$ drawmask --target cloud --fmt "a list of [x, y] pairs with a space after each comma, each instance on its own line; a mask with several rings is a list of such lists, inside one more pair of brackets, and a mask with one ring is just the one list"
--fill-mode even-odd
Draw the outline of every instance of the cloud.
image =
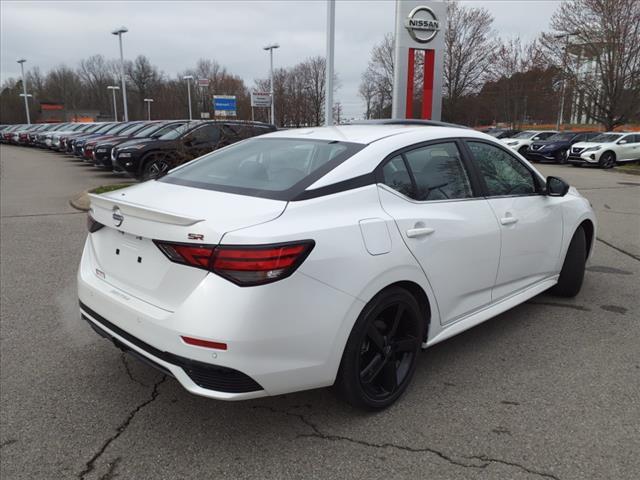
[[[265, 78], [268, 74], [268, 56], [261, 48], [269, 42], [278, 42], [282, 46], [274, 54], [275, 67], [289, 67], [309, 56], [324, 55], [325, 39], [326, 3], [322, 1], [265, 1], [168, 2], [150, 1], [124, 2], [59, 2], [1, 1], [0, 6], [1, 27], [0, 40], [0, 81], [21, 74], [15, 59], [22, 57], [27, 58], [26, 69], [38, 65], [42, 71], [63, 63], [75, 67], [80, 59], [99, 53], [109, 58], [118, 58], [117, 39], [109, 33], [115, 26], [126, 25], [130, 31], [123, 37], [125, 57], [131, 59], [142, 53], [167, 74], [172, 76], [194, 65], [200, 57], [214, 59], [230, 71], [242, 77], [250, 87], [256, 78]], [[395, 4], [393, 0], [339, 1], [336, 7], [335, 69], [340, 78], [341, 87], [336, 96], [342, 103], [345, 116], [359, 116], [364, 108], [357, 94], [360, 77], [366, 66], [372, 46], [394, 28]], [[549, 18], [560, 1], [465, 1], [467, 5], [486, 7], [496, 17], [495, 28], [503, 36], [519, 35], [528, 40], [534, 38], [547, 27]]]

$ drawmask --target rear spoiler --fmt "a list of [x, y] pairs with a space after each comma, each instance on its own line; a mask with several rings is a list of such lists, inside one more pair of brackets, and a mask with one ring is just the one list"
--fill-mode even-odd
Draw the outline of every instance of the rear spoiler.
[[205, 220], [177, 214], [170, 212], [158, 210], [121, 200], [95, 194], [89, 194], [91, 205], [90, 210], [99, 216], [108, 215], [113, 215], [113, 210], [119, 209], [119, 213], [125, 217], [131, 217], [166, 224], [180, 226], [190, 226]]

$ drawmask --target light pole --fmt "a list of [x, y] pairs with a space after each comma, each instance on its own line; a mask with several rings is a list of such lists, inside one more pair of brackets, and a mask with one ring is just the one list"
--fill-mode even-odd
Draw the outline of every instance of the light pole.
[[144, 101], [145, 102], [147, 103], [148, 117], [149, 122], [151, 119], [151, 104], [154, 100], [150, 98], [145, 98]]
[[189, 120], [192, 121], [192, 108], [191, 101], [190, 84], [194, 77], [191, 75], [187, 75], [182, 78], [187, 81], [188, 99]]
[[28, 96], [32, 96], [27, 94], [26, 84], [25, 80], [24, 71], [24, 64], [26, 61], [26, 59], [22, 58], [17, 60], [21, 67], [22, 82], [23, 90], [23, 94], [20, 95], [24, 97], [25, 108], [27, 123], [31, 124], [30, 120], [30, 116], [28, 102]]
[[116, 90], [118, 90], [121, 88], [118, 86], [107, 86], [107, 89], [112, 91], [113, 101], [113, 105], [114, 121], [118, 122], [117, 115], [117, 111], [116, 94]]
[[556, 130], [560, 131], [561, 124], [563, 123], [564, 109], [565, 100], [566, 78], [567, 54], [567, 50], [569, 46], [569, 38], [578, 32], [572, 32], [570, 33], [566, 33], [553, 36], [558, 39], [565, 38], [565, 43], [563, 55], [562, 72], [562, 79], [561, 92], [560, 107], [557, 120], [556, 126]]
[[116, 29], [111, 32], [113, 35], [117, 35], [119, 40], [120, 58], [120, 67], [123, 102], [124, 117], [124, 121], [128, 123], [128, 110], [127, 105], [126, 86], [124, 70], [123, 48], [122, 43], [122, 34], [128, 32], [128, 29], [123, 26]]
[[327, 18], [326, 41], [326, 76], [325, 83], [326, 87], [325, 104], [325, 126], [333, 126], [333, 94], [334, 60], [334, 48], [335, 26], [335, 0], [327, 0]]
[[273, 70], [273, 50], [279, 48], [279, 44], [275, 43], [262, 48], [266, 51], [269, 51], [270, 55], [270, 84], [271, 106], [271, 124], [275, 125], [275, 119], [274, 104], [275, 106], [274, 97]]

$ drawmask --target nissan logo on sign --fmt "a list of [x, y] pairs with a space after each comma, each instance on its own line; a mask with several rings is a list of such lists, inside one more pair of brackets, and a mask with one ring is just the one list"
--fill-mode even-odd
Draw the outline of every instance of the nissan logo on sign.
[[440, 28], [440, 23], [434, 13], [429, 7], [423, 6], [418, 6], [413, 9], [405, 20], [405, 26], [413, 40], [420, 43], [429, 43], [436, 35]]

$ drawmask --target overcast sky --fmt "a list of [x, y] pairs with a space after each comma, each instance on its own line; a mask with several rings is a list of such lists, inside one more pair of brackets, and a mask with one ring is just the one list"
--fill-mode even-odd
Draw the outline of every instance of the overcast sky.
[[[27, 59], [26, 69], [37, 65], [43, 71], [62, 63], [75, 67], [80, 59], [97, 53], [112, 59], [118, 57], [117, 39], [109, 33], [115, 27], [124, 25], [130, 30], [124, 37], [124, 53], [127, 60], [143, 53], [166, 74], [172, 75], [194, 65], [199, 58], [215, 59], [232, 73], [241, 76], [249, 87], [253, 87], [253, 80], [268, 76], [268, 57], [261, 47], [270, 42], [278, 42], [282, 47], [273, 54], [275, 67], [288, 67], [309, 56], [325, 54], [326, 1], [252, 1], [166, 2], [152, 1], [106, 2], [92, 1], [44, 2], [0, 0], [1, 27], [0, 40], [0, 81], [20, 75], [19, 65], [14, 61], [21, 56]], [[394, 28], [394, 0], [337, 1], [336, 12], [335, 68], [342, 84], [335, 98], [343, 103], [344, 116], [361, 116], [363, 107], [357, 93], [360, 76], [366, 67], [371, 47]], [[547, 28], [550, 17], [561, 1], [520, 0], [470, 1], [461, 3], [486, 7], [495, 18], [494, 27], [500, 36], [507, 37], [519, 35], [528, 41]]]

